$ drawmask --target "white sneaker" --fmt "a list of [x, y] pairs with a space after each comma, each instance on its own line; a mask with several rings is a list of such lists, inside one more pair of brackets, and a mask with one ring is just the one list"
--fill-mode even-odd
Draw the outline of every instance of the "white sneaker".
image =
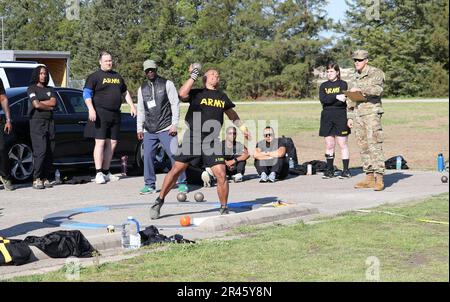
[[260, 181], [258, 182], [264, 182], [264, 183], [268, 181], [268, 177], [266, 173], [264, 172], [262, 172], [260, 176]]
[[273, 183], [276, 181], [276, 174], [275, 172], [271, 172], [268, 177], [268, 180]]
[[232, 176], [233, 180], [235, 183], [240, 182], [242, 181], [243, 177], [244, 176], [240, 173], [238, 173]]
[[95, 183], [100, 184], [105, 184], [106, 182], [105, 176], [102, 172], [98, 172], [96, 175], [95, 179]]
[[108, 183], [108, 181], [114, 182], [119, 180], [120, 179], [119, 177], [114, 175], [109, 172], [106, 176], [105, 174], [105, 179]]
[[211, 187], [211, 179], [210, 175], [207, 171], [203, 171], [201, 175], [201, 176], [203, 183], [203, 187]]

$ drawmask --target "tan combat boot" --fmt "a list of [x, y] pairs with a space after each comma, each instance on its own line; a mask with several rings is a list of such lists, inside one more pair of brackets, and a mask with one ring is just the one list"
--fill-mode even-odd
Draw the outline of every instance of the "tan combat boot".
[[384, 190], [384, 175], [379, 173], [376, 173], [375, 178], [375, 185], [374, 190], [376, 191], [380, 191]]
[[355, 190], [356, 189], [363, 188], [374, 188], [375, 186], [375, 180], [374, 173], [366, 173], [366, 178], [363, 180], [354, 185]]

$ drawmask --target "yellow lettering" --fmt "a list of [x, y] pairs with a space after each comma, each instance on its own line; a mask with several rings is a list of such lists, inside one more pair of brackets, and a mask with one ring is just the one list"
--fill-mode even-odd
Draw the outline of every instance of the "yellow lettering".
[[208, 104], [206, 105], [211, 106], [215, 106], [213, 105], [214, 101], [214, 100], [210, 98], [208, 98]]
[[202, 99], [200, 105], [207, 105], [207, 100], [206, 99]]
[[120, 84], [120, 79], [104, 78], [102, 84]]
[[214, 100], [214, 105], [215, 107], [224, 108], [223, 104], [224, 102], [220, 100]]

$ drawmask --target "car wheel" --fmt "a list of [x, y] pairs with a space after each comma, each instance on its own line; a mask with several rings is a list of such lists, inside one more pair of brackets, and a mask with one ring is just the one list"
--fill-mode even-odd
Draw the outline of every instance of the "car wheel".
[[14, 144], [10, 149], [8, 153], [9, 158], [11, 167], [11, 176], [14, 180], [19, 181], [25, 181], [31, 178], [33, 173], [34, 165], [33, 155], [31, 147], [26, 144]]
[[[156, 173], [160, 172], [167, 173], [171, 168], [171, 163], [169, 158], [162, 146], [160, 143], [157, 148], [156, 153], [154, 164], [155, 171]], [[139, 171], [143, 173], [144, 163], [144, 144], [142, 143], [138, 146], [137, 150], [136, 159], [136, 165]]]

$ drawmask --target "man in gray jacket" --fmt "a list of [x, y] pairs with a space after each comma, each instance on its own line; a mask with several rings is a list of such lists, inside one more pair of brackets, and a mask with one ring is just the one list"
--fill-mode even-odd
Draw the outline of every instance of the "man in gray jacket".
[[[154, 166], [154, 162], [158, 145], [161, 144], [173, 164], [173, 154], [178, 148], [177, 130], [179, 118], [179, 102], [178, 93], [173, 82], [157, 75], [157, 69], [158, 67], [154, 60], [146, 60], [143, 64], [143, 68], [147, 79], [138, 90], [137, 131], [137, 138], [144, 141], [144, 187], [140, 190], [140, 194], [148, 194], [156, 192], [156, 178]], [[186, 177], [183, 172], [178, 179], [178, 190], [181, 192], [187, 192]]]

